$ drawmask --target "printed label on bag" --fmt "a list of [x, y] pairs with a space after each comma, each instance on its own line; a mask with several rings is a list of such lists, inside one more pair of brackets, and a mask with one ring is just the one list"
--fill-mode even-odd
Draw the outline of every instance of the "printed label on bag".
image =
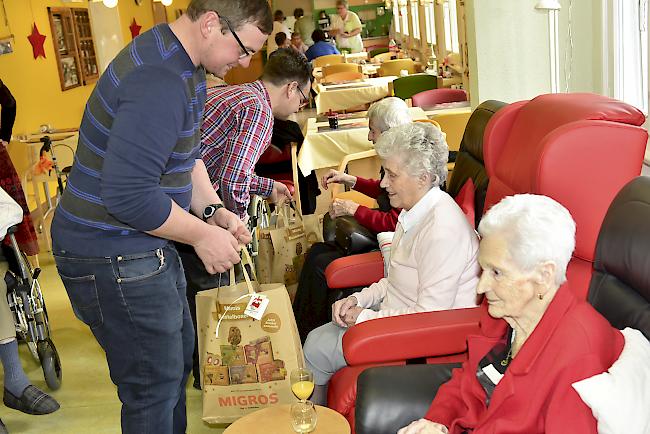
[[282, 323], [280, 317], [275, 313], [269, 313], [262, 318], [261, 323], [261, 329], [269, 333], [275, 333], [280, 331]]
[[247, 315], [255, 319], [260, 320], [262, 317], [269, 303], [268, 297], [262, 294], [257, 294], [252, 296], [244, 312]]

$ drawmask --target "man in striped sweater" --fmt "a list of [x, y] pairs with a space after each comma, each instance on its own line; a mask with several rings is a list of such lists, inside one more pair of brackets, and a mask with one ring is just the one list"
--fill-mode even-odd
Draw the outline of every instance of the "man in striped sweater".
[[88, 101], [81, 124], [78, 148], [68, 184], [52, 223], [53, 249], [57, 266], [77, 317], [88, 325], [106, 353], [110, 374], [122, 403], [122, 431], [126, 433], [184, 433], [186, 429], [185, 385], [191, 366], [194, 333], [185, 294], [186, 286], [180, 259], [170, 239], [192, 245], [210, 273], [223, 272], [239, 261], [239, 244], [250, 241], [250, 235], [238, 217], [224, 208], [212, 186], [199, 153], [200, 131], [206, 97], [205, 70], [222, 78], [231, 67], [249, 65], [251, 55], [261, 48], [273, 26], [267, 0], [191, 0], [185, 15], [169, 25], [161, 24], [133, 40], [116, 57], [102, 75]]

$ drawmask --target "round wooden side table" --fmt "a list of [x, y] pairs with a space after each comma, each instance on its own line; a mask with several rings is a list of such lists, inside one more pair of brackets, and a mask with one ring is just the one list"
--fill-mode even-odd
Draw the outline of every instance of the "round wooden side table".
[[[225, 429], [224, 434], [296, 434], [292, 427], [290, 413], [290, 405], [286, 404], [268, 407], [249, 414], [239, 419], [230, 425]], [[311, 433], [316, 434], [350, 434], [350, 428], [346, 419], [339, 413], [329, 408], [316, 405], [316, 410], [318, 418], [316, 429]]]

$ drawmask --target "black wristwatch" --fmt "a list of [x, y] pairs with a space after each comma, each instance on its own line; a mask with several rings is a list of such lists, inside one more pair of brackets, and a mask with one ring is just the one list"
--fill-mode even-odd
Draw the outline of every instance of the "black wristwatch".
[[206, 206], [203, 212], [202, 219], [207, 222], [207, 220], [213, 216], [217, 211], [219, 209], [225, 207], [221, 204], [211, 204], [207, 206]]

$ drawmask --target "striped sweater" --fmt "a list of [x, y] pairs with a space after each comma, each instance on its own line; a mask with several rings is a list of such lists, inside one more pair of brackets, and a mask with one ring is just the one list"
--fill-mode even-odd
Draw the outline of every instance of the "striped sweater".
[[185, 210], [189, 209], [192, 192], [191, 172], [199, 155], [200, 129], [206, 96], [205, 70], [196, 67], [167, 24], [162, 24], [136, 38], [119, 53], [100, 78], [85, 107], [75, 159], [65, 192], [55, 214], [52, 226], [52, 236], [55, 249], [78, 255], [100, 257], [142, 252], [162, 247], [167, 241], [144, 233], [162, 225], [170, 214], [172, 200]]

